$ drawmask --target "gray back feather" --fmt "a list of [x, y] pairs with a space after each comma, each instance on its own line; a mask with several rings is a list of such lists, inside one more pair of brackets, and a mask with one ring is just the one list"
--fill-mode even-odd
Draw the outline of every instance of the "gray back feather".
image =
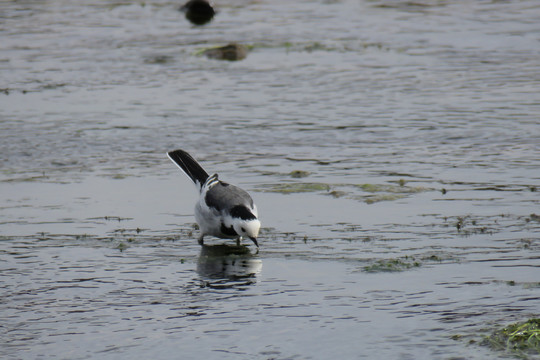
[[247, 192], [233, 185], [219, 181], [216, 185], [215, 185], [207, 192], [205, 200], [206, 204], [210, 207], [214, 207], [220, 211], [225, 210], [229, 211], [236, 206], [244, 206], [249, 209], [253, 209], [253, 200]]

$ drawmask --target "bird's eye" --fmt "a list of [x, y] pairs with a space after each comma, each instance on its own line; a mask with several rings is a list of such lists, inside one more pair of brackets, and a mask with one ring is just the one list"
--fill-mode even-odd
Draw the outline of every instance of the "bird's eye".
[[244, 227], [241, 227], [241, 231], [244, 232], [246, 231]]

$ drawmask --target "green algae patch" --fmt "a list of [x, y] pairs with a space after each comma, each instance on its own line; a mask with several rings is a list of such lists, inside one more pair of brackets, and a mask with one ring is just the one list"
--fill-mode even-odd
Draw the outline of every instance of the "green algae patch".
[[401, 258], [387, 259], [378, 260], [374, 263], [368, 266], [364, 266], [362, 270], [369, 273], [386, 272], [399, 272], [411, 269], [420, 267], [421, 263], [414, 258], [406, 256]]
[[289, 175], [293, 178], [301, 178], [308, 177], [310, 174], [310, 172], [301, 170], [295, 170], [289, 173]]
[[395, 193], [410, 194], [424, 192], [431, 190], [431, 189], [423, 187], [419, 187], [405, 186], [404, 183], [400, 182], [400, 185], [382, 184], [360, 184], [354, 185], [357, 187], [366, 192], [375, 193], [383, 192], [390, 193]]
[[[0, 181], [3, 182], [9, 183], [24, 182], [37, 182], [49, 180], [49, 177], [45, 175], [45, 173], [40, 174], [42, 175], [28, 176], [14, 177], [1, 180]], [[10, 175], [6, 172], [3, 173]]]
[[405, 182], [400, 180], [397, 185], [389, 184], [355, 184], [354, 187], [370, 194], [366, 195], [355, 196], [356, 199], [361, 200], [369, 204], [371, 204], [383, 201], [395, 201], [404, 198], [409, 195], [429, 191], [433, 189], [422, 187], [405, 186]]
[[263, 187], [259, 189], [259, 191], [266, 192], [272, 192], [286, 194], [294, 193], [315, 192], [322, 192], [320, 191], [328, 192], [330, 189], [330, 185], [323, 183], [283, 183], [279, 184], [263, 185]]
[[[262, 192], [272, 192], [285, 194], [309, 192], [324, 192], [325, 195], [329, 195], [335, 198], [345, 198], [358, 200], [370, 204], [385, 201], [392, 201], [399, 200], [414, 194], [434, 190], [431, 188], [406, 186], [402, 181], [395, 185], [393, 184], [334, 184], [307, 182], [290, 182], [292, 183], [270, 184], [261, 185], [258, 190]], [[287, 175], [293, 178], [303, 178], [309, 176], [309, 172], [297, 170], [283, 175]], [[358, 190], [362, 190], [363, 194], [358, 194]]]
[[125, 243], [124, 242], [120, 242], [116, 247], [116, 249], [120, 251], [121, 252], [125, 251], [128, 247], [129, 246]]
[[392, 201], [401, 199], [405, 197], [405, 195], [395, 194], [379, 194], [381, 195], [377, 195], [366, 197], [365, 196], [364, 201], [368, 204], [372, 204], [377, 202], [386, 201]]
[[524, 322], [519, 322], [511, 324], [499, 330], [494, 331], [492, 334], [486, 337], [482, 344], [489, 346], [494, 349], [508, 352], [522, 358], [529, 358], [530, 355], [540, 355], [540, 318], [532, 318]]
[[160, 65], [167, 64], [173, 62], [174, 58], [172, 56], [166, 55], [153, 55], [151, 56], [146, 58], [144, 61], [145, 64], [156, 64]]

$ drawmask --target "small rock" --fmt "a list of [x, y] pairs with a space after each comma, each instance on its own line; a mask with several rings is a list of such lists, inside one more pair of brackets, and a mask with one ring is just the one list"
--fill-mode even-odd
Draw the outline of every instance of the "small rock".
[[211, 59], [221, 60], [236, 61], [244, 59], [247, 55], [247, 48], [242, 45], [233, 43], [222, 47], [214, 48], [206, 50], [202, 53]]

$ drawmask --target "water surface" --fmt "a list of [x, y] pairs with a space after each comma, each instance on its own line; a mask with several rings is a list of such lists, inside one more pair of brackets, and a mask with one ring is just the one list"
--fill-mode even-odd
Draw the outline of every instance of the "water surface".
[[[0, 8], [0, 170], [0, 264], [2, 357], [9, 359], [60, 358], [206, 358], [317, 359], [321, 358], [456, 359], [502, 358], [512, 356], [478, 345], [482, 335], [513, 321], [523, 321], [540, 313], [539, 129], [540, 107], [540, 5], [531, 0], [510, 2], [486, 1], [219, 1], [217, 18], [203, 28], [189, 25], [174, 2], [57, 1], [7, 1]], [[211, 172], [252, 192], [263, 222], [260, 251], [215, 239], [201, 249], [192, 213], [197, 191], [163, 154], [175, 148], [187, 149]], [[200, 50], [237, 41], [252, 48], [245, 61], [222, 62], [199, 56]]]

